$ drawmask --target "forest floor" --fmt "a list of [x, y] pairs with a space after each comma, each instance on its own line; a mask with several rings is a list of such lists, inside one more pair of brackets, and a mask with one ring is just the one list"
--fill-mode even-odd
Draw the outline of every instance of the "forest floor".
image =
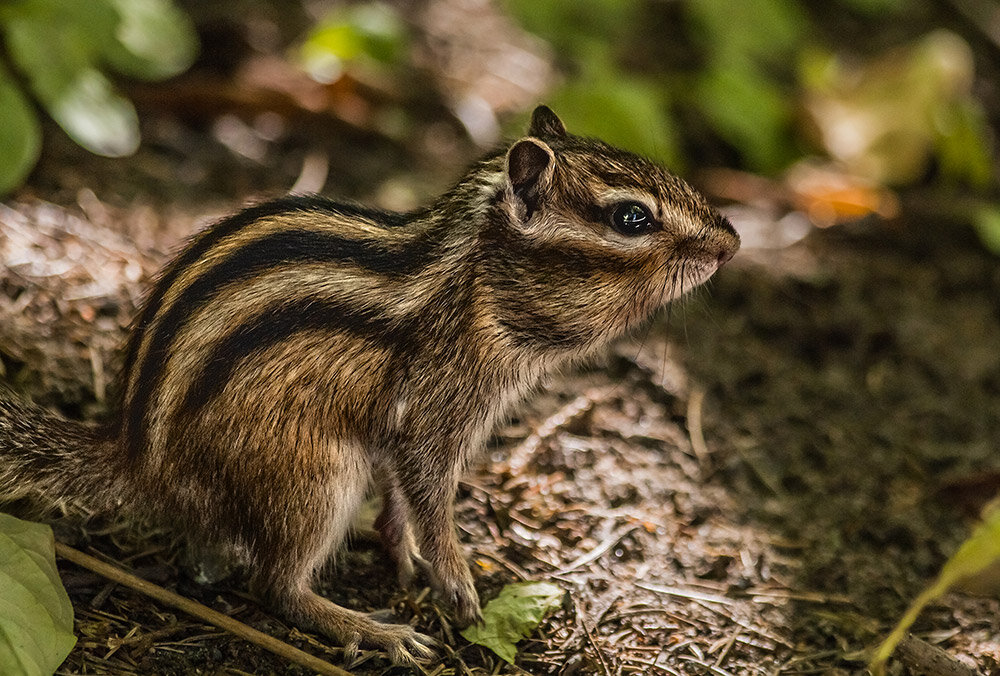
[[[401, 619], [447, 644], [430, 674], [863, 674], [867, 655], [968, 533], [980, 509], [1000, 489], [1000, 264], [983, 252], [965, 226], [917, 216], [904, 203], [903, 217], [893, 225], [870, 221], [818, 231], [786, 249], [744, 251], [707, 286], [587, 367], [551, 379], [500, 429], [459, 490], [457, 521], [484, 601], [517, 579], [550, 580], [567, 590], [566, 602], [521, 646], [516, 668], [459, 637], [445, 610], [424, 589], [408, 594], [396, 588], [391, 564], [365, 524], [322, 581], [323, 592], [340, 605], [365, 610], [391, 607]], [[225, 141], [253, 131], [230, 119], [232, 129], [199, 130], [154, 117], [139, 155], [121, 161], [91, 157], [51, 134], [46, 156], [28, 186], [0, 207], [0, 375], [23, 394], [73, 417], [95, 419], [107, 410], [123, 333], [152, 274], [192, 231], [242, 203], [289, 189], [312, 151], [294, 134], [250, 160]], [[59, 568], [74, 605], [78, 643], [59, 673], [122, 674], [302, 674], [304, 669], [62, 560]], [[165, 530], [124, 527], [119, 519], [94, 518], [57, 525], [57, 537], [359, 674], [407, 673], [373, 650], [346, 666], [337, 647], [289, 625], [247, 596], [241, 576], [200, 586], [185, 572], [184, 551]], [[444, 186], [461, 168], [386, 144], [333, 138], [319, 155], [331, 171], [322, 191], [405, 209]], [[914, 634], [982, 674], [1000, 674], [1000, 602], [956, 592], [926, 610]], [[895, 674], [920, 673], [912, 660], [892, 666]]]

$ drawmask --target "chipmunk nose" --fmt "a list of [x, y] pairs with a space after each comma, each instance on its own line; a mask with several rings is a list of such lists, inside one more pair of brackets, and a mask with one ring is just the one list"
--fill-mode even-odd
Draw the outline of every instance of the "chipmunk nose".
[[720, 216], [718, 224], [719, 228], [716, 232], [716, 236], [719, 248], [717, 256], [717, 266], [721, 267], [732, 259], [740, 247], [740, 237], [728, 219]]

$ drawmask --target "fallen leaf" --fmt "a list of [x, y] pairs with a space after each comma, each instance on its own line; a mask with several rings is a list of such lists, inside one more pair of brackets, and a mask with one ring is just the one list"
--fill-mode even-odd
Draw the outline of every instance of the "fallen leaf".
[[487, 647], [507, 662], [513, 664], [516, 653], [516, 644], [534, 630], [548, 613], [559, 607], [564, 594], [563, 590], [554, 584], [542, 582], [526, 582], [506, 585], [498, 596], [487, 603], [483, 611], [483, 624], [469, 626], [460, 634], [472, 643]]

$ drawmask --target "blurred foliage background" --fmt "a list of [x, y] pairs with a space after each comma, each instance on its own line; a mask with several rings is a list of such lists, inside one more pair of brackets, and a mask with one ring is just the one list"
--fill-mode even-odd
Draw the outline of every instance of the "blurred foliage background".
[[[16, 0], [0, 5], [0, 192], [9, 193], [23, 183], [42, 151], [40, 119], [51, 119], [80, 146], [107, 156], [127, 155], [137, 149], [141, 125], [129, 95], [139, 80], [163, 80], [162, 92], [185, 87], [184, 70], [225, 72], [244, 93], [268, 88], [291, 99], [291, 104], [403, 139], [435, 108], [415, 106], [414, 101], [438, 103], [476, 146], [488, 146], [518, 131], [535, 102], [548, 101], [575, 132], [599, 137], [657, 158], [680, 173], [725, 167], [772, 178], [821, 226], [872, 212], [889, 218], [897, 212], [893, 190], [929, 186], [963, 194], [962, 215], [977, 226], [985, 244], [1000, 253], [1000, 212], [997, 208], [995, 130], [1000, 108], [997, 89], [1000, 48], [997, 5], [989, 0], [836, 0], [822, 4], [797, 0], [593, 0], [569, 1], [503, 0], [497, 3], [448, 0], [397, 2], [254, 2], [236, 0], [208, 5], [170, 0]], [[265, 56], [283, 66], [241, 81], [236, 71]], [[730, 179], [717, 196], [738, 199], [746, 190]], [[255, 105], [263, 110], [274, 97], [263, 97]]]

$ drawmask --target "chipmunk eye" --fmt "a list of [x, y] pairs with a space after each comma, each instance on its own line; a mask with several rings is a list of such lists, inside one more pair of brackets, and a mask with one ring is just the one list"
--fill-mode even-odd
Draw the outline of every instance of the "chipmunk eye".
[[644, 234], [650, 231], [655, 223], [652, 216], [646, 207], [636, 202], [624, 202], [615, 206], [611, 213], [611, 225], [620, 234], [632, 237]]

